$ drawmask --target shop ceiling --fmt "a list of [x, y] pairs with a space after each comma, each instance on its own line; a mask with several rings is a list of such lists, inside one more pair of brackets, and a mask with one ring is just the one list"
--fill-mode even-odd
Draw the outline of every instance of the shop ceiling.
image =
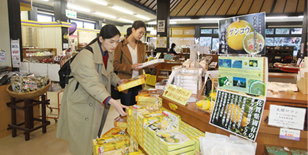
[[[217, 23], [215, 19], [248, 14], [262, 12], [266, 12], [266, 17], [275, 16], [294, 16], [292, 17], [302, 16], [304, 11], [304, 6], [305, 0], [170, 0], [170, 19], [176, 21], [177, 24], [208, 23]], [[77, 17], [82, 14], [84, 17], [96, 19], [100, 18], [111, 23], [119, 25], [129, 24], [135, 20], [142, 20], [146, 22], [156, 20], [157, 0], [95, 0], [101, 2], [101, 4], [97, 3], [93, 0], [67, 0], [69, 4], [79, 7], [83, 7], [80, 10], [75, 7], [68, 8], [77, 12]], [[46, 6], [53, 7], [53, 0], [32, 0], [35, 6]], [[302, 19], [285, 19], [285, 21], [302, 21]], [[269, 21], [284, 21], [282, 18], [280, 19], [272, 19]], [[186, 19], [188, 18], [192, 20], [179, 20], [182, 19]], [[214, 19], [213, 21], [208, 20], [210, 19]], [[108, 15], [112, 15], [109, 18]]]

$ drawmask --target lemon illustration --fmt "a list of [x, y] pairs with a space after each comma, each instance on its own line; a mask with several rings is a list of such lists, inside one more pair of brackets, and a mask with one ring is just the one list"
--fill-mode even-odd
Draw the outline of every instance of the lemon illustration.
[[249, 88], [250, 93], [256, 94], [259, 95], [264, 95], [265, 93], [265, 85], [260, 81], [257, 81], [253, 82], [250, 86], [250, 90]]
[[212, 92], [214, 93], [211, 93], [209, 97], [211, 97], [214, 101], [216, 98], [216, 92]]
[[[260, 33], [257, 32], [253, 33], [255, 32], [251, 32], [249, 33], [244, 37], [243, 42], [244, 50], [248, 53], [252, 53], [256, 54], [262, 51], [264, 47], [265, 43], [264, 38]], [[254, 47], [254, 46], [256, 43], [256, 51]], [[255, 33], [256, 35], [256, 41], [255, 38]]]
[[165, 138], [170, 137], [172, 136], [169, 134], [162, 134], [161, 136]]
[[247, 22], [243, 20], [239, 20], [239, 21], [234, 22], [228, 26], [227, 31], [227, 40], [229, 47], [235, 50], [243, 50], [243, 40], [246, 34], [250, 32], [253, 32], [253, 27]]
[[211, 106], [211, 101], [210, 100], [206, 100], [203, 105], [202, 108], [204, 110], [208, 110]]

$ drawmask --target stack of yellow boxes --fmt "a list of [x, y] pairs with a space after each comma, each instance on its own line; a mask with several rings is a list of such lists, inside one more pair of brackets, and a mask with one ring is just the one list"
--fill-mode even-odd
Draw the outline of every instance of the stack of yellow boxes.
[[125, 148], [129, 146], [129, 140], [128, 136], [124, 135], [114, 135], [116, 136], [112, 136], [103, 138], [93, 139], [92, 144], [93, 150], [93, 154], [95, 155], [99, 155], [109, 151], [118, 150], [122, 148]]
[[195, 141], [196, 145], [195, 146], [196, 148], [194, 149], [198, 152], [200, 152], [200, 148], [199, 137], [204, 137], [205, 135], [206, 134], [197, 129], [193, 127], [182, 121], [181, 120], [180, 125], [179, 131], [187, 135], [188, 137], [189, 138]]

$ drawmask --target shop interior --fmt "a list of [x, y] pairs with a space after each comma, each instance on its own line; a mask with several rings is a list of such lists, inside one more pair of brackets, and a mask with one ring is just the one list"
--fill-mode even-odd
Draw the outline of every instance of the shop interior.
[[[308, 154], [307, 142], [308, 72], [307, 1], [301, 0], [270, 1], [266, 0], [235, 0], [231, 1], [171, 0], [167, 2], [162, 0], [92, 0], [87, 2], [82, 0], [31, 0], [10, 2], [0, 7], [4, 13], [2, 19], [8, 27], [0, 27], [0, 31], [7, 40], [0, 41], [0, 89], [1, 117], [5, 119], [0, 124], [0, 150], [4, 150], [4, 154], [71, 154], [68, 142], [55, 137], [64, 88], [60, 88], [58, 71], [68, 60], [99, 35], [100, 28], [107, 24], [115, 25], [121, 33], [120, 41], [127, 36], [126, 31], [136, 19], [146, 23], [146, 34], [140, 39], [144, 44], [147, 63], [157, 59], [155, 68], [144, 68], [145, 79], [141, 84], [146, 86], [138, 96], [137, 107], [130, 107], [128, 116], [120, 117], [116, 110], [111, 106], [102, 133], [98, 139], [93, 140], [93, 154], [100, 154], [100, 147], [107, 148], [107, 144], [98, 144], [99, 139], [109, 138], [112, 134], [116, 135], [123, 130], [129, 137], [127, 141], [116, 141], [113, 148], [104, 152], [114, 154], [134, 153], [139, 154], [213, 154], [221, 149], [230, 155], [233, 147], [255, 154], [270, 154], [302, 152]], [[256, 13], [264, 13], [263, 49], [256, 54], [246, 53], [235, 54], [222, 52], [222, 38], [226, 37], [222, 32], [228, 32], [223, 28], [222, 20], [239, 18]], [[255, 137], [244, 136], [245, 125], [235, 130], [241, 108], [239, 104], [229, 104], [232, 108], [226, 107], [225, 115], [229, 109], [230, 124], [234, 125], [232, 129], [219, 126], [220, 121], [214, 122], [215, 115], [223, 98], [223, 94], [242, 97], [250, 101], [254, 112], [258, 107], [259, 101], [264, 103], [256, 131]], [[270, 117], [275, 106], [282, 108], [286, 107], [300, 111], [304, 110], [302, 119], [298, 122], [303, 128], [274, 125]], [[235, 62], [246, 63], [251, 67], [262, 68], [263, 73], [247, 69], [252, 76], [266, 77], [262, 86], [255, 88], [257, 93], [252, 93], [252, 87], [259, 84], [255, 81], [243, 81], [237, 71], [232, 73], [228, 71], [228, 60], [232, 69]], [[141, 112], [140, 105], [152, 113], [163, 113], [162, 118], [158, 117], [158, 127], [162, 132], [163, 123], [170, 124], [171, 131], [183, 134], [189, 140], [177, 141], [177, 135], [160, 134], [151, 128], [156, 122], [148, 124], [152, 118]], [[11, 23], [12, 4], [20, 4], [20, 36], [18, 40], [10, 31], [13, 27]], [[34, 76], [40, 85], [32, 89], [12, 90], [20, 89], [15, 82], [22, 79], [26, 76]], [[188, 92], [188, 97], [183, 99], [186, 103], [165, 95], [175, 89], [185, 89], [184, 93]], [[241, 121], [246, 122], [249, 114], [249, 107], [242, 108]], [[281, 133], [294, 131], [300, 135], [283, 138]], [[31, 94], [44, 92], [34, 98], [21, 97], [22, 93]], [[13, 54], [13, 45], [20, 45], [19, 55]], [[223, 148], [217, 141], [228, 139]], [[169, 53], [173, 43], [175, 54]], [[158, 150], [152, 149], [151, 145], [158, 146]], [[159, 21], [164, 21], [163, 26], [159, 25]], [[249, 93], [245, 93], [244, 88], [249, 89]], [[228, 76], [232, 76], [233, 80], [228, 80]], [[242, 48], [246, 45], [241, 41]], [[234, 88], [229, 87], [229, 81]], [[209, 141], [214, 141], [211, 147]], [[123, 142], [124, 146], [117, 146]]]

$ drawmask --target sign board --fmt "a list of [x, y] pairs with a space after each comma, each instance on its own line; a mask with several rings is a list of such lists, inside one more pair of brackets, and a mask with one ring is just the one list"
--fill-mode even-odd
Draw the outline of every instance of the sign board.
[[221, 20], [219, 20], [219, 54], [249, 54], [253, 55], [257, 54], [264, 55], [266, 50], [265, 43], [265, 31], [266, 27], [265, 18], [265, 12], [261, 13], [258, 13], [232, 17]]
[[66, 12], [66, 17], [71, 18], [77, 18], [77, 12], [69, 10], [65, 10]]
[[304, 128], [304, 124], [306, 109], [302, 108], [289, 107], [285, 106], [273, 105], [271, 103], [270, 107], [269, 118], [268, 124], [274, 126], [289, 128], [303, 130]]
[[167, 37], [157, 37], [156, 42], [156, 48], [167, 48]]
[[6, 60], [6, 54], [4, 50], [0, 50], [0, 62], [5, 62]]
[[299, 141], [300, 139], [300, 130], [295, 130], [284, 128], [280, 128], [280, 131], [279, 138], [284, 139]]
[[170, 84], [169, 84], [163, 94], [163, 97], [165, 97], [169, 99], [185, 106], [190, 97], [192, 93], [192, 91], [184, 89], [185, 88], [178, 87], [174, 85]]
[[173, 59], [173, 55], [171, 54], [165, 54], [164, 56], [164, 60], [172, 60]]
[[268, 68], [267, 66], [268, 62], [266, 57], [219, 57], [219, 76], [218, 87], [222, 89], [245, 93], [255, 95], [264, 96], [266, 95], [268, 76]]
[[165, 32], [165, 20], [158, 20], [157, 23], [157, 32]]
[[11, 48], [12, 54], [11, 52], [12, 58], [12, 67], [20, 67], [20, 61], [21, 63], [20, 58], [20, 52], [19, 43], [19, 39], [17, 40], [11, 40]]
[[215, 104], [209, 123], [214, 126], [235, 134], [246, 139], [254, 141], [256, 140], [259, 129], [261, 122], [265, 101], [264, 99], [257, 98], [242, 94], [236, 93], [231, 92], [218, 89], [216, 97]]

